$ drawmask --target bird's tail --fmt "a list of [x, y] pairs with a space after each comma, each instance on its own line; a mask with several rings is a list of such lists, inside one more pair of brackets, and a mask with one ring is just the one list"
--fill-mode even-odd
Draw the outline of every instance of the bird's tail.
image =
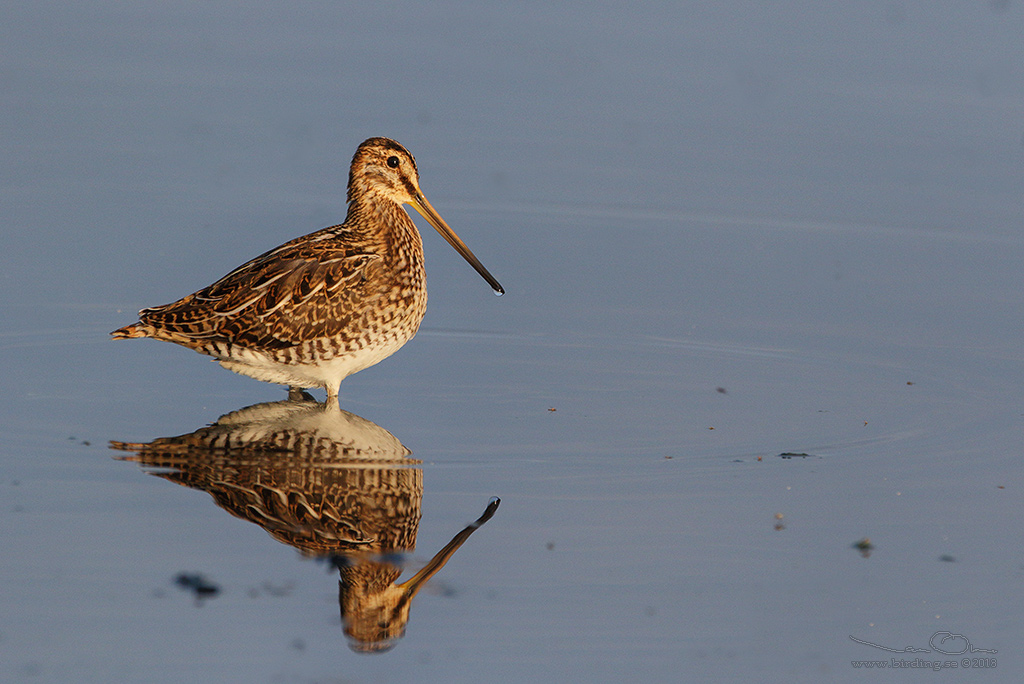
[[121, 328], [110, 333], [112, 339], [117, 340], [124, 339], [149, 337], [147, 326], [139, 322]]

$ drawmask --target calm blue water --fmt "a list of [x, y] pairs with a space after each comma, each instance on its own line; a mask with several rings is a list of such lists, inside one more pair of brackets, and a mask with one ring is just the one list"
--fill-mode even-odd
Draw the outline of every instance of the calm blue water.
[[[40, 682], [266, 681], [271, 682], [534, 681], [921, 681], [920, 667], [868, 675], [853, 660], [957, 662], [956, 681], [1019, 681], [1024, 674], [1020, 541], [1024, 291], [1021, 286], [1024, 155], [1024, 7], [998, 3], [759, 3], [479, 6], [228, 3], [23, 5], [2, 10], [0, 329], [5, 395], [0, 421], [0, 581], [0, 680]], [[501, 299], [424, 224], [432, 303], [420, 335], [392, 358], [345, 381], [341, 398], [352, 425], [264, 418], [202, 430], [238, 408], [285, 399], [283, 389], [234, 375], [174, 345], [106, 340], [140, 308], [182, 297], [282, 241], [342, 220], [348, 163], [357, 144], [373, 134], [397, 138], [417, 156], [424, 193], [508, 290]], [[356, 569], [416, 573], [495, 497], [502, 504], [414, 597], [387, 652], [355, 653], [342, 621], [337, 567], [306, 557], [316, 549], [363, 548]], [[147, 443], [182, 436], [140, 466], [108, 442]], [[270, 439], [318, 444], [287, 458], [261, 451]], [[375, 557], [373, 544], [402, 533], [405, 553]], [[249, 446], [242, 456], [210, 450], [210, 434]], [[174, 581], [184, 572], [217, 589], [201, 598]], [[867, 558], [852, 545], [870, 539]]]

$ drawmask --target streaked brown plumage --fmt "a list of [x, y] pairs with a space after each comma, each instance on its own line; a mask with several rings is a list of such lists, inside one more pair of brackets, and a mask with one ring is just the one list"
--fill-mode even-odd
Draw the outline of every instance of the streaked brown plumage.
[[140, 310], [140, 321], [112, 332], [113, 339], [146, 337], [173, 342], [214, 357], [226, 368], [262, 380], [298, 388], [325, 387], [330, 402], [336, 402], [341, 380], [388, 357], [415, 335], [425, 312], [427, 298], [421, 236], [401, 204], [411, 204], [485, 278], [498, 295], [504, 290], [430, 205], [420, 191], [415, 160], [403, 146], [388, 138], [370, 138], [359, 146], [352, 161], [348, 186], [348, 211], [345, 222], [290, 241], [242, 265], [212, 285], [171, 304]]
[[411, 600], [443, 568], [469, 536], [494, 514], [501, 500], [494, 498], [479, 519], [462, 530], [413, 576], [399, 583], [403, 570], [399, 558], [415, 549], [423, 495], [423, 471], [398, 439], [382, 427], [346, 411], [319, 404], [307, 397], [247, 407], [220, 417], [215, 423], [189, 434], [141, 443], [110, 442], [113, 449], [134, 453], [123, 458], [153, 470], [151, 474], [191, 488], [208, 492], [225, 511], [263, 527], [274, 539], [294, 547], [307, 556], [329, 558], [339, 571], [339, 605], [343, 628], [354, 650], [373, 653], [389, 649], [404, 633], [410, 617]]

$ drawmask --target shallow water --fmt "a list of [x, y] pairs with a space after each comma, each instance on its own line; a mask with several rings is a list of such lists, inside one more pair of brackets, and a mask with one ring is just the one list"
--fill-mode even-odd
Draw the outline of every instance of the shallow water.
[[[4, 39], [2, 321], [5, 397], [1, 423], [0, 679], [15, 681], [147, 682], [208, 681], [329, 682], [468, 681], [497, 676], [514, 681], [865, 681], [854, 661], [958, 663], [957, 680], [1018, 681], [1024, 673], [1021, 586], [1022, 289], [1020, 284], [1024, 9], [1011, 3], [861, 3], [854, 7], [732, 2], [710, 6], [577, 7], [568, 4], [498, 9], [459, 5], [369, 7], [206, 4], [7, 8]], [[344, 381], [341, 404], [360, 428], [272, 422], [216, 434], [243, 447], [227, 454], [201, 442], [222, 415], [285, 398], [283, 390], [232, 374], [174, 345], [106, 340], [140, 308], [181, 297], [279, 242], [343, 219], [348, 162], [358, 142], [374, 134], [398, 138], [416, 155], [426, 196], [508, 290], [501, 299], [424, 224], [432, 304], [419, 336], [392, 358]], [[501, 505], [412, 599], [387, 652], [364, 656], [344, 633], [338, 581], [354, 564], [410, 579], [497, 497]], [[288, 460], [252, 435], [319, 445]], [[165, 437], [185, 437], [156, 461], [123, 460]], [[346, 544], [348, 561], [319, 561], [297, 532], [314, 533], [327, 556]], [[402, 535], [405, 553], [378, 555], [372, 545], [389, 534]], [[277, 517], [285, 503], [301, 502], [302, 522]], [[919, 681], [919, 668], [903, 667], [884, 678]]]

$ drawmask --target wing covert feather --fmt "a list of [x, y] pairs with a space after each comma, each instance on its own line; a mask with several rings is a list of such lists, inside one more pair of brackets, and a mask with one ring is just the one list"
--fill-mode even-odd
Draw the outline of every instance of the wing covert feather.
[[365, 309], [373, 306], [376, 300], [371, 274], [381, 262], [380, 254], [348, 248], [342, 243], [326, 239], [315, 241], [315, 252], [308, 241], [298, 245], [293, 241], [252, 260], [207, 287], [171, 304], [142, 310], [139, 317], [144, 323], [179, 337], [194, 339], [198, 343], [215, 340], [268, 349], [282, 349], [313, 339], [335, 336], [360, 317]]

